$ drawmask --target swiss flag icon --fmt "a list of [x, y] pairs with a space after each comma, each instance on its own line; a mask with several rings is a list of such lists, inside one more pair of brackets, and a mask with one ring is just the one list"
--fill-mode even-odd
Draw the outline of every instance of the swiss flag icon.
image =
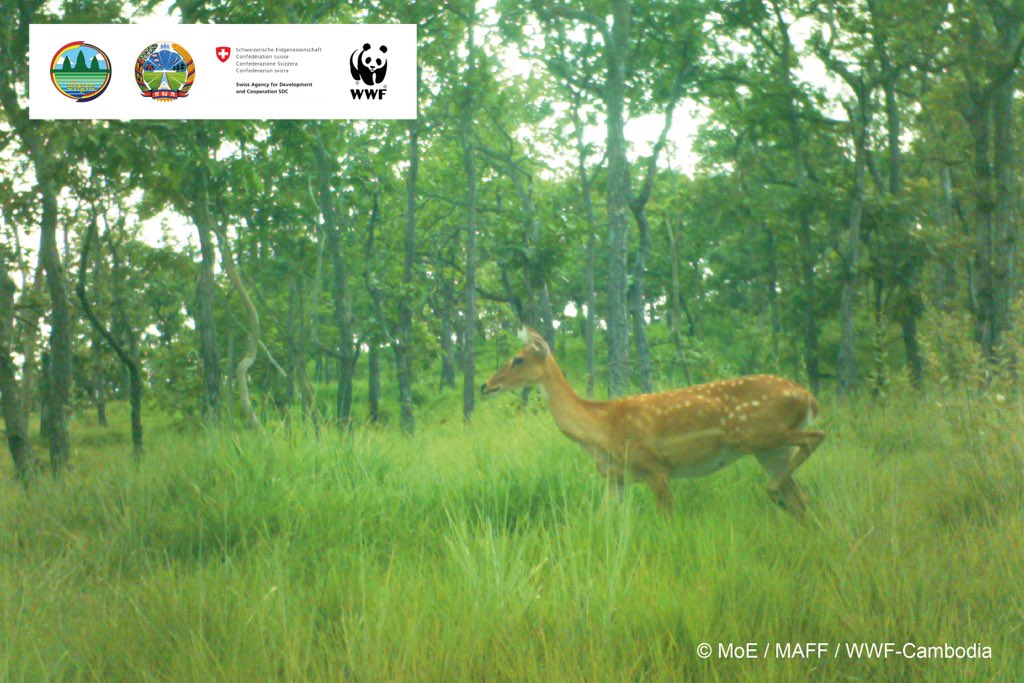
[[229, 58], [231, 54], [231, 48], [229, 47], [223, 46], [215, 48], [215, 53], [217, 57], [222, 63], [226, 62]]

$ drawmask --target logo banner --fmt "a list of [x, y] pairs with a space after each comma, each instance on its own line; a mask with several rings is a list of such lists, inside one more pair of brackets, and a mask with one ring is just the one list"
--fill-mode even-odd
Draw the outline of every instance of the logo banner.
[[214, 25], [34, 24], [30, 26], [29, 73], [29, 111], [31, 119], [111, 119], [122, 120], [257, 119], [412, 119], [416, 117], [416, 26], [412, 24], [346, 24]]

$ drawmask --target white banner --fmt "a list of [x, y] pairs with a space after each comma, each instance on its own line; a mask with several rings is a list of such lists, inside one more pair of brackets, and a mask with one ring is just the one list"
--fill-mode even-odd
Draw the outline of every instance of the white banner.
[[366, 25], [318, 24], [255, 25], [251, 24], [191, 25], [35, 24], [30, 26], [29, 70], [29, 107], [31, 119], [412, 119], [416, 117], [416, 26], [412, 24]]

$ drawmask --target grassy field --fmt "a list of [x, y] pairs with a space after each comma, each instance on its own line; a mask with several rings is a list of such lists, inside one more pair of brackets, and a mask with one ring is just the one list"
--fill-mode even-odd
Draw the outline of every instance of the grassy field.
[[[151, 415], [148, 453], [140, 467], [130, 463], [123, 414], [108, 431], [78, 419], [74, 468], [62, 481], [44, 480], [27, 493], [12, 482], [7, 460], [0, 489], [0, 681], [222, 681], [1020, 681], [1024, 675], [1024, 434], [1024, 406], [1015, 399], [940, 398], [824, 403], [821, 423], [829, 437], [798, 475], [812, 501], [810, 517], [801, 524], [773, 507], [763, 489], [763, 474], [751, 458], [709, 479], [675, 482], [679, 511], [669, 520], [657, 514], [649, 491], [634, 486], [623, 505], [600, 511], [603, 486], [590, 458], [560, 435], [545, 412], [516, 410], [510, 395], [484, 403], [470, 428], [461, 427], [453, 394], [448, 422], [422, 420], [416, 439], [372, 427], [318, 434], [308, 424], [270, 425], [265, 434], [243, 431], [202, 432]], [[991, 659], [953, 660], [832, 656], [835, 645], [859, 641], [990, 646]], [[775, 643], [829, 642], [829, 654], [806, 659], [774, 657]], [[768, 645], [768, 658], [737, 660], [718, 657], [719, 642]], [[700, 642], [714, 646], [711, 659], [696, 656]]]

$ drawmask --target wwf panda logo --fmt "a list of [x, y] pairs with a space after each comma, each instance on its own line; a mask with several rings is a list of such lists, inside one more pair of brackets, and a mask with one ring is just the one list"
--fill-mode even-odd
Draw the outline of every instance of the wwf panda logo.
[[377, 49], [373, 49], [370, 43], [365, 43], [362, 48], [354, 51], [350, 57], [350, 66], [352, 77], [358, 81], [360, 80], [368, 86], [379, 84], [384, 80], [387, 70], [387, 47], [383, 44]]

